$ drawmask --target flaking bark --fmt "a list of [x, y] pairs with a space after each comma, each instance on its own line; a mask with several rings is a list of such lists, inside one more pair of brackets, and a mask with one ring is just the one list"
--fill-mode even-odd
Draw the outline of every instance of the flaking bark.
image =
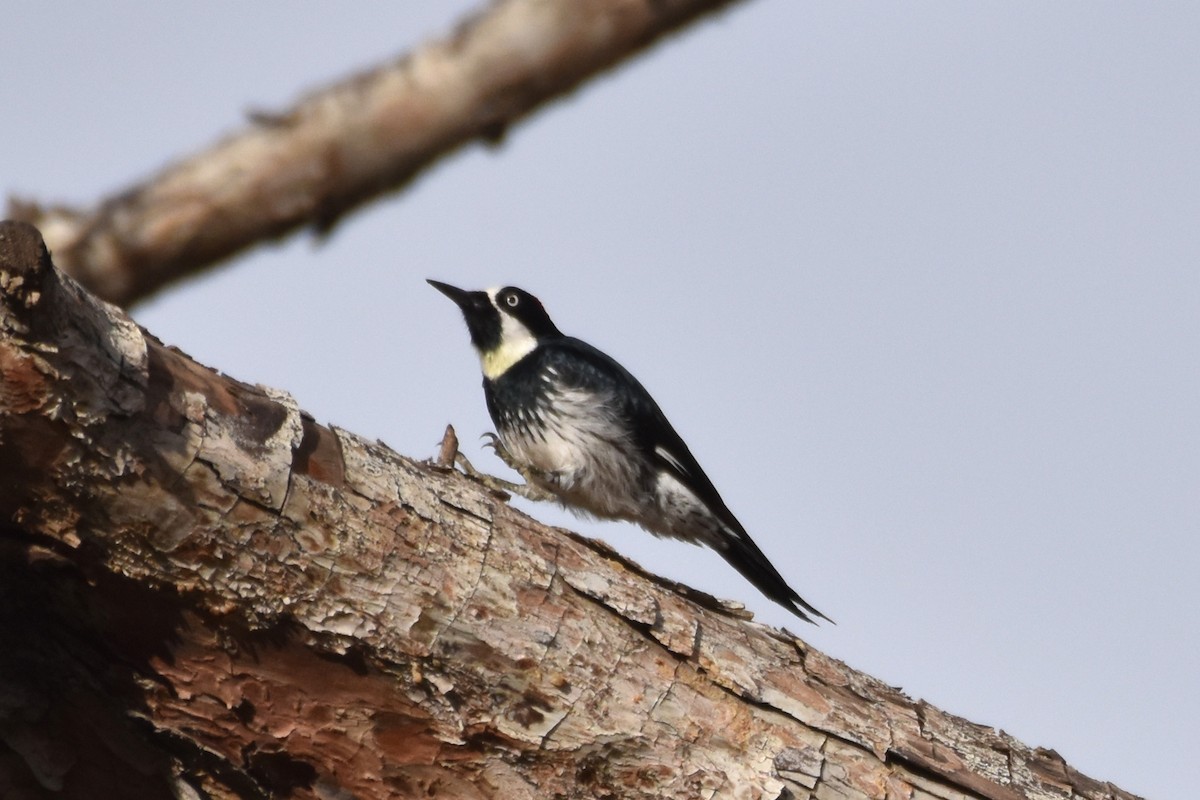
[[164, 345], [54, 268], [36, 230], [16, 222], [0, 225], [0, 796], [7, 798], [501, 798], [1039, 798], [1133, 798], [1126, 792], [1076, 773], [1056, 754], [938, 711], [704, 595], [653, 577], [599, 544], [531, 520], [460, 474], [313, 421], [287, 394], [224, 377]]
[[250, 246], [309, 227], [326, 235], [344, 215], [376, 197], [400, 189], [436, 161], [472, 141], [499, 142], [508, 127], [586, 81], [704, 15], [731, 4], [734, 0], [500, 0], [466, 21], [445, 38], [424, 45], [405, 56], [312, 93], [284, 112], [255, 114], [247, 127], [88, 208], [80, 209], [16, 200], [10, 203], [9, 216], [37, 225], [45, 234], [60, 266], [100, 297], [125, 306], [182, 277], [207, 268]]

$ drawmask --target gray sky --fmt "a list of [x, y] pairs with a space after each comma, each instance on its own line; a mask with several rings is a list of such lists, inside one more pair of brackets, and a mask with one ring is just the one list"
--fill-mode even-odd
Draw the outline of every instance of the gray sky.
[[[501, 149], [470, 148], [402, 194], [353, 217], [323, 246], [301, 236], [139, 306], [134, 316], [162, 339], [232, 376], [289, 390], [318, 420], [343, 426], [421, 458], [432, 454], [445, 422], [453, 422], [477, 466], [503, 470], [475, 438], [489, 427], [474, 356], [457, 310], [422, 281], [432, 276], [470, 288], [514, 283], [540, 296], [560, 327], [621, 359], [654, 394], [751, 534], [795, 587], [840, 625], [803, 628], [707, 551], [653, 539], [631, 525], [580, 522], [548, 506], [525, 506], [537, 518], [600, 536], [650, 569], [746, 604], [763, 620], [798, 632], [817, 647], [947, 710], [1058, 751], [1084, 772], [1156, 799], [1194, 797], [1192, 730], [1199, 711], [1200, 491], [1200, 5], [1193, 3], [923, 3], [904, 6], [757, 0], [691, 30], [514, 130]], [[283, 108], [301, 93], [448, 30], [469, 2], [413, 2], [340, 8], [318, 3], [14, 5], [0, 31], [1, 189], [46, 201], [87, 203], [236, 128], [247, 110]]]

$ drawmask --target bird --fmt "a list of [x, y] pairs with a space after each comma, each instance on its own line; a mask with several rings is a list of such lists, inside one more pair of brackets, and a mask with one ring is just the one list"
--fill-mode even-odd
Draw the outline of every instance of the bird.
[[632, 521], [655, 535], [711, 547], [765, 596], [807, 622], [816, 624], [815, 617], [833, 622], [792, 589], [732, 513], [679, 434], [643, 385], [613, 358], [584, 341], [562, 334], [537, 298], [514, 285], [471, 292], [430, 278], [427, 282], [459, 306], [481, 365], [486, 406], [497, 431], [489, 441], [499, 457], [527, 480], [524, 486], [504, 483], [504, 487], [536, 500], [554, 500], [581, 516]]

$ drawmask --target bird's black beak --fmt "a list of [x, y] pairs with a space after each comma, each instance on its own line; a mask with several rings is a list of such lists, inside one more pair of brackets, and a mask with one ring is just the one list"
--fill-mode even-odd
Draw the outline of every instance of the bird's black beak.
[[455, 302], [459, 307], [466, 311], [471, 304], [471, 292], [467, 291], [433, 279], [427, 279], [427, 283]]
[[498, 345], [501, 331], [499, 315], [493, 306], [486, 292], [482, 291], [468, 291], [431, 279], [427, 279], [428, 283], [456, 303], [459, 307], [467, 324], [474, 345], [481, 350], [488, 350]]
[[493, 308], [487, 293], [483, 291], [470, 291], [461, 289], [442, 282], [427, 278], [428, 283], [456, 303], [468, 318], [477, 317], [482, 314], [488, 314]]

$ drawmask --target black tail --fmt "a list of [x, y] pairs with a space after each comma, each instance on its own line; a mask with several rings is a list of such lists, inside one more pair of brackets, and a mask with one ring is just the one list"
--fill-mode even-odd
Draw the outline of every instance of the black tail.
[[730, 530], [721, 556], [765, 596], [787, 609], [801, 619], [812, 624], [817, 623], [810, 614], [836, 625], [831, 619], [803, 599], [789, 585], [758, 547], [743, 530]]

